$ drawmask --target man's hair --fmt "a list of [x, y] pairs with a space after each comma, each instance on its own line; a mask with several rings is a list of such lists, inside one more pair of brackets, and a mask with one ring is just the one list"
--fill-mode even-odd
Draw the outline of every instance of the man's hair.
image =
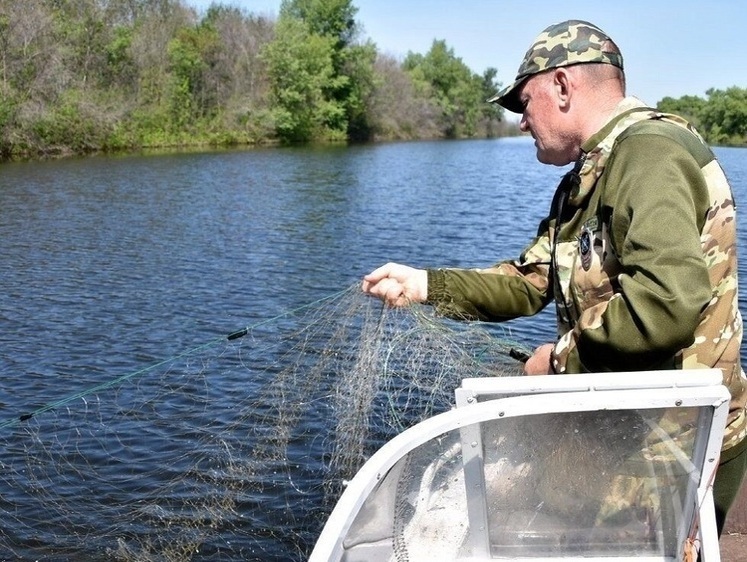
[[582, 71], [590, 82], [598, 85], [611, 80], [617, 82], [622, 93], [624, 96], [626, 89], [626, 82], [625, 75], [623, 70], [606, 64], [590, 63], [591, 64], [578, 65], [578, 69]]
[[[624, 70], [621, 68], [613, 65], [601, 63], [587, 63], [583, 64], [574, 65], [574, 67], [581, 71], [590, 82], [596, 84], [601, 84], [610, 80], [616, 81], [623, 95], [625, 95], [626, 87], [626, 80]], [[605, 52], [620, 54], [618, 46], [611, 40], [607, 40], [604, 44], [604, 48]]]
[[[626, 81], [624, 69], [616, 66], [607, 65], [605, 66], [612, 67], [606, 69], [613, 78], [619, 81], [623, 94], [626, 92]], [[609, 39], [604, 43], [603, 48], [605, 51], [621, 55], [621, 51], [617, 45], [613, 40]], [[605, 65], [596, 65], [600, 67]]]

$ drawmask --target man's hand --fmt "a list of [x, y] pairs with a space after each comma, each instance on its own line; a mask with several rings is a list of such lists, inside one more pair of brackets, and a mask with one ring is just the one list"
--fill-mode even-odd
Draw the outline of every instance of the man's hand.
[[363, 292], [376, 296], [390, 306], [399, 307], [414, 302], [421, 303], [426, 301], [427, 295], [427, 270], [417, 269], [397, 263], [389, 263], [378, 268], [364, 277], [362, 284]]
[[534, 350], [533, 354], [526, 362], [524, 366], [524, 375], [545, 375], [554, 373], [551, 367], [551, 354], [555, 344], [547, 343], [549, 344], [544, 344]]

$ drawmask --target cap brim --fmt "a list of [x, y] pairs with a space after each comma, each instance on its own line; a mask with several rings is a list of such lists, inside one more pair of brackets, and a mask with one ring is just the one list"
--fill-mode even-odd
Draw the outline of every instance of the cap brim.
[[516, 80], [512, 84], [501, 90], [492, 97], [487, 100], [488, 103], [495, 103], [512, 112], [520, 114], [523, 113], [523, 106], [518, 97], [518, 91], [520, 87], [527, 78], [527, 75]]

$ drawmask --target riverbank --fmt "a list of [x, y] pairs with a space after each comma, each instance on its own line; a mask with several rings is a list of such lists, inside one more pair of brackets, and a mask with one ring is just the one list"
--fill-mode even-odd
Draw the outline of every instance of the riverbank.
[[225, 143], [195, 140], [191, 142], [179, 142], [141, 145], [137, 144], [112, 148], [89, 148], [85, 150], [75, 150], [68, 147], [58, 146], [46, 150], [9, 152], [4, 154], [0, 151], [0, 164], [9, 162], [53, 160], [94, 156], [108, 156], [113, 157], [133, 155], [160, 155], [180, 153], [192, 153], [223, 152], [286, 147], [291, 146], [306, 147], [398, 143], [405, 142], [477, 140], [492, 138], [529, 137], [529, 135], [520, 131], [517, 124], [507, 123], [491, 136], [479, 136], [450, 139], [442, 137], [392, 138], [377, 137], [367, 141], [328, 140], [310, 141], [293, 145], [281, 142], [277, 139], [269, 138], [257, 141], [233, 142]]

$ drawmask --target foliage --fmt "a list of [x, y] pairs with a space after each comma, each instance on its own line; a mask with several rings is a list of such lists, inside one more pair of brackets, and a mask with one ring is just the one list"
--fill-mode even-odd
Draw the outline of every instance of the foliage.
[[379, 53], [374, 43], [362, 39], [353, 0], [283, 0], [277, 20], [253, 14], [235, 5], [214, 3], [201, 15], [181, 0], [0, 0], [0, 158], [181, 145], [454, 137], [500, 134], [501, 109], [483, 102], [497, 87], [494, 68], [480, 76], [472, 73], [443, 41], [436, 41], [427, 56], [410, 54], [405, 63]]
[[327, 37], [313, 34], [302, 20], [285, 17], [278, 22], [275, 39], [265, 50], [265, 58], [268, 64], [277, 133], [282, 140], [290, 142], [307, 141], [321, 137], [342, 137], [344, 133], [344, 109], [327, 95], [327, 91], [339, 84], [343, 77], [335, 76], [332, 60], [333, 41]]
[[[427, 54], [409, 53], [403, 61], [381, 54], [371, 41], [362, 40], [353, 0], [282, 0], [278, 20], [255, 15], [234, 5], [214, 3], [201, 15], [180, 0], [0, 0], [0, 158], [164, 146], [353, 140], [491, 136], [507, 134], [502, 109], [484, 101], [500, 88], [494, 67], [475, 75], [443, 40], [434, 40]], [[723, 90], [710, 89], [705, 97], [664, 98], [657, 107], [686, 116], [712, 144], [747, 145], [747, 90], [734, 87]]]
[[394, 57], [378, 54], [374, 62], [372, 92], [367, 105], [367, 116], [372, 138], [380, 138], [409, 140], [421, 137], [434, 138], [442, 135], [438, 123], [439, 109], [431, 98], [419, 94], [411, 77]]
[[743, 146], [747, 145], [747, 89], [734, 86], [725, 90], [709, 89], [706, 93], [707, 99], [694, 96], [686, 96], [676, 99], [669, 97], [662, 99], [657, 106], [658, 110], [679, 114], [691, 121], [708, 142], [715, 145], [724, 145]]
[[424, 55], [409, 53], [403, 64], [404, 69], [408, 71], [420, 92], [429, 92], [440, 109], [442, 128], [447, 137], [476, 136], [479, 125], [501, 120], [502, 112], [498, 107], [490, 108], [484, 101], [499, 88], [494, 79], [497, 73], [496, 69], [488, 69], [482, 77], [473, 73], [443, 40], [434, 40], [428, 53]]
[[747, 144], [747, 89], [743, 88], [732, 87], [725, 90], [710, 89], [706, 92], [709, 98], [701, 114], [702, 123], [708, 135], [709, 140], [714, 144], [743, 145]]
[[376, 78], [374, 66], [377, 54], [375, 45], [369, 42], [364, 44], [351, 46], [346, 50], [344, 64], [341, 71], [343, 75], [348, 77], [345, 90], [341, 92], [347, 119], [347, 137], [352, 140], [370, 140], [374, 133], [370, 111], [375, 89]]
[[353, 5], [351, 0], [282, 0], [280, 12], [281, 18], [288, 17], [305, 21], [311, 34], [332, 38], [335, 43], [333, 47], [337, 53], [353, 43], [357, 30], [355, 16], [358, 10]]
[[[302, 73], [300, 80], [309, 80], [309, 86], [317, 92], [316, 100], [320, 107], [323, 122], [316, 135], [337, 139], [349, 138], [357, 140], [365, 140], [371, 137], [371, 128], [368, 119], [366, 102], [373, 90], [373, 63], [375, 59], [375, 47], [372, 43], [360, 44], [355, 42], [358, 31], [355, 15], [357, 11], [350, 0], [282, 0], [276, 41], [282, 41], [286, 56], [296, 57], [296, 64], [312, 68], [319, 63], [310, 59], [321, 56], [328, 58], [329, 66], [324, 67], [323, 83], [313, 84], [317, 81]], [[302, 22], [306, 33], [294, 37], [280, 36], [288, 21]], [[313, 53], [302, 45], [295, 45], [294, 41], [305, 41], [326, 44], [326, 53]], [[277, 78], [284, 66], [277, 56], [268, 64], [271, 77]], [[278, 135], [285, 141], [309, 140], [308, 136], [291, 135], [279, 128]], [[290, 109], [287, 103], [281, 102], [284, 117], [295, 112], [304, 113], [301, 108]], [[273, 83], [276, 99], [281, 98], [276, 79]], [[293, 86], [282, 84], [280, 90], [292, 90]], [[315, 135], [313, 130], [307, 130], [307, 134]], [[278, 53], [274, 47], [271, 52]]]
[[677, 99], [670, 97], [664, 97], [657, 105], [657, 109], [664, 112], [677, 114], [685, 118], [698, 128], [701, 128], [700, 120], [700, 116], [706, 103], [704, 99], [697, 96], [692, 96], [688, 95]]

